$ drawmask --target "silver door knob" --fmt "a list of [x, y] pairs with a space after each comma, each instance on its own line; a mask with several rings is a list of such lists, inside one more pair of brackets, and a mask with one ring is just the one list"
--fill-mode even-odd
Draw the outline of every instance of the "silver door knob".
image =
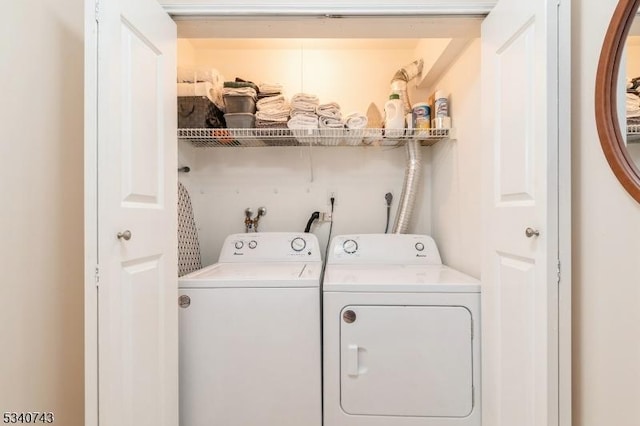
[[525, 233], [526, 237], [530, 238], [534, 236], [537, 237], [540, 235], [540, 232], [537, 230], [530, 227], [528, 227], [527, 229], [526, 227]]
[[120, 232], [117, 234], [117, 238], [119, 239], [123, 239], [126, 241], [130, 240], [132, 235], [131, 231], [127, 230], [123, 231], [125, 232]]

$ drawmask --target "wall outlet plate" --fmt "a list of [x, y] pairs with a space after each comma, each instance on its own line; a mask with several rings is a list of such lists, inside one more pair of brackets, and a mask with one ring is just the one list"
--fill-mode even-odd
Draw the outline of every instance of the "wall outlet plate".
[[329, 210], [329, 212], [322, 212], [320, 216], [320, 221], [323, 222], [331, 222], [332, 220], [332, 214]]

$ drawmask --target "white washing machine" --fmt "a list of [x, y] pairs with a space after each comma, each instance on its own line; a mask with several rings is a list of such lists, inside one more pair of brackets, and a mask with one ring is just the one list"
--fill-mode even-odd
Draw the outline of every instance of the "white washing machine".
[[436, 244], [431, 237], [419, 235], [370, 234], [338, 236], [333, 239], [323, 282], [324, 360], [324, 426], [481, 426], [480, 397], [480, 286], [478, 280], [443, 265]]
[[218, 263], [185, 276], [179, 280], [180, 394], [180, 426], [321, 426], [321, 358], [320, 279], [322, 266], [318, 241], [314, 235], [302, 233], [249, 233], [231, 235], [225, 240]]

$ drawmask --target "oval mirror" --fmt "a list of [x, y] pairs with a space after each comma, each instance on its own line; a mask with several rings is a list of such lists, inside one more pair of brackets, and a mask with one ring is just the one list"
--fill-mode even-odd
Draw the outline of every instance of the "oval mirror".
[[640, 17], [636, 18], [640, 0], [620, 0], [616, 8], [604, 40], [597, 72], [595, 97], [596, 105], [596, 123], [603, 151], [614, 173], [623, 186], [636, 201], [640, 202]]

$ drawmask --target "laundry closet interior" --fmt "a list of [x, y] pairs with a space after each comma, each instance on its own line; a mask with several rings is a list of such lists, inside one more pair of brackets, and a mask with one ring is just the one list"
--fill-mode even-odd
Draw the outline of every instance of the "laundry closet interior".
[[[483, 18], [478, 16], [366, 17], [317, 16], [297, 17], [176, 18], [178, 33], [178, 69], [215, 69], [227, 82], [238, 78], [256, 83], [280, 83], [286, 101], [299, 92], [316, 95], [320, 104], [336, 102], [344, 116], [356, 111], [369, 117], [369, 127], [381, 127], [384, 120], [384, 107], [392, 91], [391, 80], [400, 69], [416, 60], [424, 63], [420, 74], [407, 83], [410, 104], [430, 101], [436, 90], [447, 94], [451, 128], [420, 139], [421, 170], [415, 204], [410, 217], [409, 233], [430, 235], [435, 239], [444, 263], [477, 278], [481, 269], [481, 111], [491, 106], [481, 103], [480, 26]], [[179, 129], [178, 152], [178, 179], [189, 192], [199, 239], [203, 266], [217, 262], [225, 236], [245, 231], [245, 209], [266, 208], [266, 214], [260, 218], [258, 231], [302, 232], [313, 212], [330, 213], [330, 197], [335, 198], [332, 235], [349, 234], [384, 233], [387, 226], [387, 192], [392, 194], [388, 231], [392, 230], [403, 188], [407, 164], [406, 137], [312, 137], [270, 139], [265, 132], [218, 133], [219, 138], [196, 137]], [[328, 243], [330, 221], [316, 220], [310, 229], [324, 249]]]
[[[86, 275], [87, 424], [109, 424], [126, 409], [130, 424], [179, 424], [183, 426], [278, 424], [318, 426], [425, 426], [526, 424], [533, 416], [549, 425], [568, 404], [569, 286], [560, 287], [560, 258], [568, 263], [570, 141], [565, 126], [569, 119], [569, 4], [517, 0], [439, 5], [343, 4], [333, 9], [286, 5], [163, 5], [152, 1], [108, 2], [94, 14], [87, 8], [86, 79]], [[255, 104], [276, 103], [279, 91], [292, 111], [257, 108], [238, 96], [241, 111], [230, 111], [226, 90], [266, 85], [271, 89], [256, 94]], [[202, 121], [186, 124], [193, 110], [184, 98], [208, 105]], [[435, 97], [447, 103], [433, 102], [428, 122], [421, 121]]]

